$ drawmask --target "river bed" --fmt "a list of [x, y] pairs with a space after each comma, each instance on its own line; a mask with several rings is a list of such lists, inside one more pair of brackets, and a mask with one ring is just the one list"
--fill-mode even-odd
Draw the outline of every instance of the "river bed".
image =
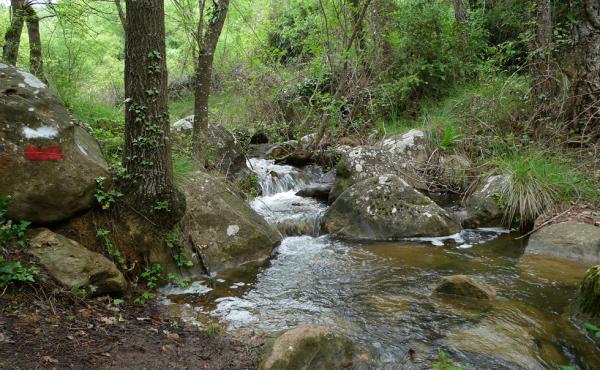
[[[202, 325], [216, 319], [233, 332], [271, 333], [305, 324], [323, 324], [346, 334], [372, 354], [374, 369], [430, 369], [442, 348], [461, 366], [471, 369], [543, 369], [569, 365], [582, 369], [600, 369], [600, 353], [591, 340], [570, 321], [570, 311], [586, 266], [580, 264], [523, 255], [527, 240], [517, 240], [515, 233], [501, 229], [464, 230], [448, 238], [424, 238], [391, 243], [356, 244], [337, 241], [319, 232], [319, 221], [328, 206], [315, 200], [296, 196], [296, 192], [311, 183], [318, 182], [323, 175], [317, 167], [300, 170], [287, 166], [278, 166], [267, 160], [253, 159], [250, 164], [260, 178], [263, 194], [250, 204], [273, 225], [288, 219], [309, 223], [311, 232], [306, 235], [285, 237], [275, 258], [264, 268], [235, 276], [215, 278], [197, 282], [188, 290], [164, 288], [162, 299], [166, 308], [186, 321]], [[479, 277], [497, 290], [498, 299], [491, 303], [469, 302], [432, 296], [432, 288], [444, 275], [465, 274]]]

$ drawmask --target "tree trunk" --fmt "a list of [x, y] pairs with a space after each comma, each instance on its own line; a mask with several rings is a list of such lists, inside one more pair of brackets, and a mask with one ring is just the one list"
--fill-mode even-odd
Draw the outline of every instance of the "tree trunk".
[[7, 63], [11, 65], [16, 65], [18, 56], [20, 41], [24, 20], [23, 8], [24, 4], [23, 0], [11, 0], [11, 23], [5, 35], [5, 42], [3, 50], [3, 55], [2, 59]]
[[207, 160], [206, 142], [208, 135], [208, 125], [209, 97], [211, 85], [212, 73], [215, 50], [225, 22], [229, 6], [229, 0], [220, 0], [218, 3], [214, 2], [214, 8], [212, 12], [211, 18], [206, 20], [207, 28], [199, 48], [199, 53], [197, 63], [195, 87], [195, 104], [194, 108], [195, 116], [193, 126], [193, 153], [196, 159], [204, 166]]
[[579, 15], [573, 28], [574, 44], [573, 62], [576, 72], [573, 95], [574, 99], [573, 106], [573, 116], [575, 127], [583, 136], [587, 135], [592, 140], [600, 139], [600, 0], [583, 0], [578, 2], [573, 1], [574, 9]]
[[352, 14], [352, 20], [353, 24], [357, 31], [356, 40], [356, 53], [360, 56], [362, 50], [364, 50], [366, 46], [365, 30], [364, 29], [363, 20], [361, 16], [360, 0], [349, 0], [350, 5]]
[[552, 32], [553, 28], [552, 21], [552, 7], [551, 0], [533, 0], [534, 13], [531, 17], [535, 19], [535, 41], [533, 47], [533, 61], [531, 70], [533, 75], [536, 79], [534, 90], [537, 96], [545, 100], [548, 95], [550, 95], [553, 89], [553, 79], [550, 62], [552, 51]]
[[27, 25], [30, 48], [30, 72], [36, 76], [42, 81], [47, 82], [44, 73], [43, 65], [42, 48], [39, 24], [39, 18], [35, 10], [32, 5], [28, 3], [25, 7], [25, 18]]
[[467, 20], [466, 5], [464, 0], [453, 0], [455, 13], [455, 18], [456, 22], [465, 25], [467, 24]]
[[128, 183], [124, 185], [125, 203], [160, 229], [168, 230], [178, 222], [185, 211], [185, 197], [174, 187], [173, 180], [169, 120], [167, 82], [167, 71], [165, 45], [164, 0], [126, 0], [127, 15], [125, 45], [125, 91], [126, 97], [125, 140], [123, 164], [129, 177]]
[[126, 17], [124, 12], [123, 9], [121, 0], [114, 0], [115, 5], [120, 22], [124, 30], [126, 27]]

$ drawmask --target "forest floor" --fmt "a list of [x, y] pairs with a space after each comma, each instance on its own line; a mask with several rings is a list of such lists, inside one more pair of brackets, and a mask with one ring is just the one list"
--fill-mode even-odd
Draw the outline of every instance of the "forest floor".
[[0, 293], [0, 369], [212, 369], [256, 369], [262, 346], [245, 343], [223, 336], [210, 336], [206, 332], [191, 329], [161, 316], [157, 307], [151, 301], [144, 307], [121, 303], [117, 308], [109, 297], [82, 299], [73, 294], [35, 285]]

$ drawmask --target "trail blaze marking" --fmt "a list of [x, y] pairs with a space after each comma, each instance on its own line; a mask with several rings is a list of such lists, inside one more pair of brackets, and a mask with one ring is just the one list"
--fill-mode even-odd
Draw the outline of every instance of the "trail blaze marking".
[[60, 147], [35, 148], [29, 145], [25, 150], [25, 156], [26, 160], [33, 161], [39, 161], [54, 160], [63, 159], [65, 155], [63, 155]]

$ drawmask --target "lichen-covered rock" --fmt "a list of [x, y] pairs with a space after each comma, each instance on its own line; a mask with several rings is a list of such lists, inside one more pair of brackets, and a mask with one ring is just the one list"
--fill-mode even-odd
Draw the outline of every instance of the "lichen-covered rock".
[[325, 230], [336, 237], [352, 240], [370, 240], [375, 241], [398, 240], [409, 237], [436, 236], [445, 236], [460, 232], [460, 227], [447, 212], [426, 196], [416, 190], [400, 177], [393, 175], [382, 175], [359, 182], [347, 189], [332, 205], [325, 216], [322, 223]]
[[417, 167], [427, 162], [429, 155], [427, 148], [427, 140], [423, 131], [412, 129], [406, 133], [393, 136], [385, 139], [378, 144], [378, 146], [390, 152], [400, 159], [410, 161], [412, 165]]
[[80, 288], [92, 285], [96, 286], [95, 293], [99, 294], [125, 291], [127, 285], [126, 280], [114, 263], [102, 255], [91, 251], [74, 241], [47, 229], [39, 229], [34, 231], [30, 244], [30, 248], [26, 248], [27, 252], [38, 258], [40, 263], [52, 277], [67, 288]]
[[466, 216], [463, 221], [463, 225], [468, 228], [491, 227], [498, 227], [502, 226], [505, 213], [501, 200], [506, 188], [509, 187], [510, 177], [506, 175], [496, 175], [488, 178], [480, 185], [478, 189], [465, 200]]
[[265, 155], [265, 159], [278, 160], [292, 153], [300, 148], [298, 140], [291, 140], [272, 146]]
[[246, 202], [219, 180], [203, 172], [196, 172], [191, 177], [182, 187], [187, 199], [187, 211], [180, 224], [181, 228], [186, 240], [191, 242], [199, 254], [206, 270], [212, 274], [218, 273], [242, 267], [247, 264], [260, 264], [269, 259], [274, 249], [282, 240], [281, 234], [258, 214], [248, 206]]
[[340, 335], [325, 327], [310, 325], [306, 325], [289, 330], [268, 344], [259, 369], [264, 370], [339, 370], [351, 368], [355, 360], [355, 347], [351, 340], [344, 336]]
[[97, 142], [86, 130], [76, 124], [73, 118], [59, 99], [40, 81], [32, 75], [14, 67], [0, 63], [0, 175], [0, 194], [8, 194], [12, 196], [12, 202], [8, 205], [8, 218], [29, 220], [35, 223], [43, 224], [61, 221], [93, 206], [97, 177], [108, 177], [108, 168]]
[[453, 275], [455, 276], [444, 277], [441, 283], [434, 289], [435, 293], [440, 294], [463, 297], [465, 298], [485, 300], [494, 300], [496, 297], [496, 292], [494, 288], [476, 278], [464, 275]]
[[526, 250], [526, 254], [535, 254], [556, 257], [578, 260], [583, 260], [595, 262], [600, 262], [600, 227], [584, 223], [572, 221], [568, 221], [543, 227], [532, 235], [529, 240]]

